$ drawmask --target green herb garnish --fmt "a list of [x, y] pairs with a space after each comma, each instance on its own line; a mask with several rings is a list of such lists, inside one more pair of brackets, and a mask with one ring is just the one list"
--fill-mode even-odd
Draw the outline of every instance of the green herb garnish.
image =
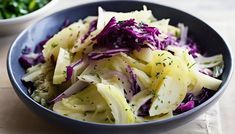
[[41, 8], [51, 1], [52, 0], [0, 0], [0, 19], [8, 19], [17, 17], [25, 15], [30, 13]]

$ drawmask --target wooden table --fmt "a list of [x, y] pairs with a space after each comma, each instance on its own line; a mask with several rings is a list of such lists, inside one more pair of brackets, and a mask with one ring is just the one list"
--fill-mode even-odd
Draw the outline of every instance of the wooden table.
[[[0, 74], [0, 134], [23, 134], [52, 133], [65, 133], [65, 130], [61, 130], [55, 126], [49, 124], [33, 113], [21, 102], [14, 92], [9, 80], [7, 73], [6, 66], [6, 62], [7, 52], [10, 45], [17, 35], [13, 35], [5, 37], [0, 37], [0, 67], [1, 65]], [[207, 23], [220, 33], [227, 42], [227, 43], [231, 45], [233, 50], [235, 50], [235, 2], [232, 0], [202, 0], [204, 1], [198, 0], [191, 1], [187, 0], [167, 0], [169, 1], [161, 0], [156, 1], [161, 4], [167, 5], [173, 7], [183, 10], [201, 19]], [[235, 91], [233, 88], [235, 85], [234, 81], [229, 84], [229, 85], [227, 90], [219, 102], [220, 116], [221, 121], [219, 121], [222, 126], [222, 130], [223, 134], [233, 134], [235, 130], [234, 124], [235, 120]], [[85, 1], [81, 2], [80, 0], [61, 0], [60, 2], [64, 4], [59, 4], [54, 10], [53, 8], [51, 12], [68, 7], [74, 5], [92, 1], [92, 0]], [[235, 77], [233, 75], [232, 80], [235, 81]]]

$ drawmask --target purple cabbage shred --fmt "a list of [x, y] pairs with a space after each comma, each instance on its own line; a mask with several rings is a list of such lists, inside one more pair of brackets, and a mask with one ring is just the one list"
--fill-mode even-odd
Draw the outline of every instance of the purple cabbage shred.
[[138, 116], [140, 116], [144, 117], [145, 116], [149, 116], [149, 111], [152, 101], [151, 103], [151, 99], [150, 98], [147, 102], [142, 105], [138, 111]]
[[204, 88], [203, 88], [199, 94], [199, 95], [196, 96], [191, 93], [187, 93], [185, 98], [181, 104], [180, 104], [174, 112], [175, 115], [178, 114], [185, 112], [192, 109], [197, 106], [201, 104], [207, 100], [215, 94], [215, 91]]
[[81, 59], [79, 60], [75, 63], [71, 65], [66, 67], [66, 71], [67, 75], [66, 80], [68, 81], [69, 79], [70, 81], [73, 73], [73, 68], [80, 64], [83, 60], [84, 59]]
[[175, 112], [182, 113], [192, 109], [195, 107], [195, 101], [193, 100], [191, 100], [185, 103], [181, 103], [175, 111]]
[[46, 39], [38, 43], [35, 48], [33, 52], [32, 52], [31, 48], [30, 48], [26, 46], [25, 47], [22, 51], [21, 54], [22, 52], [22, 54], [19, 59], [19, 62], [24, 69], [26, 69], [33, 66], [34, 65], [41, 63], [44, 63], [45, 61], [42, 51], [43, 49], [43, 45], [47, 44], [45, 43], [53, 36], [48, 36]]
[[197, 57], [196, 53], [199, 53], [198, 45], [190, 38], [187, 38], [187, 40], [186, 45], [187, 45], [189, 50], [189, 54], [193, 56], [193, 58], [196, 58]]
[[24, 69], [28, 69], [28, 68], [33, 66], [34, 65], [41, 63], [44, 63], [45, 61], [43, 56], [42, 53], [34, 54], [30, 53], [28, 54], [24, 54], [20, 56], [19, 61], [19, 62]]
[[85, 43], [83, 42], [88, 38], [91, 33], [91, 32], [95, 31], [97, 27], [96, 28], [97, 24], [97, 19], [95, 20], [93, 20], [90, 24], [88, 32], [85, 34], [81, 40], [81, 43]]
[[46, 36], [48, 37], [44, 40], [43, 40], [37, 44], [34, 50], [34, 53], [42, 53], [43, 47], [50, 38], [52, 38], [52, 36]]
[[71, 79], [73, 72], [73, 67], [71, 66], [67, 66], [66, 69], [67, 75], [66, 79], [67, 81]]
[[127, 71], [130, 75], [131, 88], [132, 92], [133, 95], [138, 94], [136, 93], [140, 92], [141, 88], [140, 90], [140, 87], [137, 82], [137, 78], [136, 73], [135, 75], [131, 67], [128, 65], [127, 70]]
[[25, 47], [22, 51], [21, 53], [25, 55], [26, 54], [28, 54], [32, 52], [31, 48], [30, 48], [26, 46]]
[[28, 55], [23, 55], [19, 58], [19, 62], [24, 69], [26, 69], [34, 65], [35, 63], [35, 58], [27, 56]]
[[140, 50], [142, 48], [140, 47], [148, 46], [152, 48], [153, 49], [161, 49], [162, 47], [162, 43], [157, 38], [157, 37], [160, 33], [158, 29], [154, 27], [150, 27], [147, 25], [142, 23], [138, 24], [133, 19], [122, 21], [117, 22], [115, 18], [116, 17], [113, 17], [104, 28], [93, 40], [97, 39], [97, 44], [99, 45], [103, 45], [109, 48], [127, 48]]

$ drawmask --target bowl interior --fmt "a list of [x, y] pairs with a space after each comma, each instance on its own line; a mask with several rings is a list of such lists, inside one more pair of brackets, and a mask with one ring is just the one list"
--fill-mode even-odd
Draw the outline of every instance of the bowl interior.
[[[220, 90], [225, 90], [224, 86], [226, 86], [227, 82], [231, 75], [232, 65], [232, 59], [230, 51], [228, 47], [221, 37], [211, 28], [206, 24], [200, 20], [188, 14], [178, 10], [171, 8], [154, 4], [144, 2], [130, 1], [111, 1], [107, 2], [101, 2], [88, 4], [79, 6], [65, 10], [61, 11], [43, 19], [32, 26], [28, 28], [23, 32], [22, 32], [12, 45], [9, 51], [8, 60], [8, 67], [9, 75], [14, 86], [19, 95], [26, 97], [29, 101], [33, 101], [28, 97], [27, 88], [22, 84], [21, 79], [25, 72], [18, 62], [18, 59], [21, 54], [21, 50], [26, 46], [33, 48], [41, 41], [45, 39], [49, 36], [54, 35], [60, 29], [64, 22], [64, 21], [68, 19], [72, 22], [82, 19], [88, 16], [97, 15], [97, 11], [98, 5], [108, 11], [117, 11], [126, 12], [136, 10], [141, 10], [144, 4], [153, 12], [154, 16], [158, 19], [165, 18], [170, 18], [170, 24], [176, 25], [180, 22], [184, 23], [185, 25], [189, 27], [189, 34], [197, 43], [203, 52], [205, 52], [209, 55], [222, 54], [224, 57], [225, 68], [221, 78], [223, 82], [220, 89], [214, 96], [214, 98], [223, 92]], [[204, 103], [208, 103], [213, 100], [210, 99]], [[38, 105], [34, 102], [31, 102], [35, 105]]]

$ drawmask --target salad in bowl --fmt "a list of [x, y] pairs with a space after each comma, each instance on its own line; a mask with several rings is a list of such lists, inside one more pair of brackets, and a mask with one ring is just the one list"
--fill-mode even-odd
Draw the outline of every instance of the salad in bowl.
[[188, 37], [188, 27], [181, 23], [175, 26], [169, 24], [170, 19], [164, 19], [158, 20], [152, 15], [152, 11], [143, 6], [143, 10], [124, 13], [118, 12], [105, 11], [100, 6], [98, 9], [98, 16], [89, 16], [76, 22], [71, 23], [67, 20], [57, 34], [49, 37], [37, 45], [34, 51], [27, 47], [24, 48], [18, 62], [26, 69], [26, 73], [22, 78], [23, 83], [28, 87], [28, 91], [30, 95], [35, 101], [61, 115], [83, 121], [111, 124], [131, 124], [165, 119], [190, 110], [204, 102], [216, 92], [222, 82], [219, 78], [223, 71], [223, 57], [221, 54], [208, 57], [206, 53], [202, 53], [192, 38]]

